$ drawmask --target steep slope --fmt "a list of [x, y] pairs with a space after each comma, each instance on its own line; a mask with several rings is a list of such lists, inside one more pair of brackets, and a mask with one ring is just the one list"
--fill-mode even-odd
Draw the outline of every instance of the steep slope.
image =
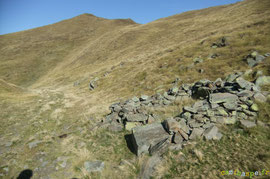
[[84, 44], [87, 41], [94, 41], [105, 33], [110, 32], [125, 26], [134, 25], [135, 23], [130, 20], [108, 20], [101, 18], [99, 18], [89, 14], [84, 14], [74, 18], [54, 24], [30, 30], [0, 36], [1, 65], [0, 68], [1, 73], [0, 75], [5, 80], [13, 82], [17, 84], [26, 86], [35, 82], [38, 78], [47, 73], [48, 70], [56, 66], [60, 62], [64, 60], [70, 53], [80, 49], [80, 46]]

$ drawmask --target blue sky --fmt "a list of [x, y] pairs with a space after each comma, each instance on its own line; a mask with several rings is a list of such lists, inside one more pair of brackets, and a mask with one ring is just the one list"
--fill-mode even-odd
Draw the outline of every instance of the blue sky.
[[66, 19], [71, 18], [84, 13], [88, 13], [96, 15], [96, 16], [110, 19], [121, 18], [130, 18], [139, 23], [144, 24], [160, 18], [165, 17], [187, 11], [192, 10], [205, 8], [207, 7], [220, 5], [233, 3], [240, 0], [0, 0], [0, 34], [4, 34], [29, 29], [54, 23]]

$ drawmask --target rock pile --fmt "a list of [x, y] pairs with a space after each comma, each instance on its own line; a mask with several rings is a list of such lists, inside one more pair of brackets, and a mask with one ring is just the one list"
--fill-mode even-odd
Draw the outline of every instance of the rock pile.
[[212, 48], [217, 48], [224, 47], [228, 45], [227, 39], [224, 37], [223, 37], [216, 42], [211, 45]]
[[[192, 84], [183, 84], [179, 87], [175, 86], [170, 89], [162, 95], [158, 94], [151, 96], [142, 95], [140, 98], [134, 97], [123, 103], [116, 103], [110, 106], [111, 112], [105, 119], [112, 124], [124, 125], [126, 129], [132, 131], [132, 143], [137, 155], [144, 153], [151, 153], [149, 154], [161, 153], [169, 147], [173, 146], [173, 148], [180, 149], [183, 143], [187, 141], [192, 140], [198, 137], [204, 137], [208, 140], [212, 139], [217, 140], [221, 139], [222, 135], [219, 131], [217, 126], [221, 124], [234, 124], [239, 120], [243, 127], [252, 127], [257, 124], [249, 120], [254, 120], [257, 115], [258, 107], [253, 100], [265, 101], [266, 97], [255, 84], [243, 79], [243, 73], [236, 73], [228, 75], [224, 80], [219, 78], [214, 81], [206, 80], [201, 80]], [[163, 121], [154, 114], [150, 114], [141, 107], [146, 106], [162, 106], [167, 105], [175, 101], [191, 97], [198, 100], [191, 106], [185, 106], [182, 113], [174, 117], [169, 118]]]
[[257, 52], [255, 51], [245, 57], [244, 60], [248, 63], [249, 67], [253, 67], [257, 65], [264, 60], [265, 60], [265, 58], [270, 56], [270, 53], [266, 53], [265, 55], [261, 55]]

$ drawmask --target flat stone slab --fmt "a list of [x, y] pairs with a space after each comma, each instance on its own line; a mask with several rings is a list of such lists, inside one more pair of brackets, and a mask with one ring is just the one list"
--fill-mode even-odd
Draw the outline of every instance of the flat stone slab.
[[213, 103], [217, 104], [218, 103], [233, 103], [237, 101], [238, 99], [239, 98], [235, 95], [230, 93], [213, 93], [215, 94], [210, 94], [209, 98], [209, 102], [213, 104]]
[[133, 127], [132, 134], [132, 142], [134, 149], [134, 150], [137, 155], [138, 156], [142, 154], [143, 153], [149, 153], [149, 149], [151, 145], [151, 147], [164, 143], [166, 140], [170, 138], [170, 135], [166, 132], [161, 123], [155, 123], [151, 124], [134, 128]]
[[252, 121], [246, 120], [240, 120], [241, 125], [247, 128], [255, 127], [256, 125], [256, 123]]

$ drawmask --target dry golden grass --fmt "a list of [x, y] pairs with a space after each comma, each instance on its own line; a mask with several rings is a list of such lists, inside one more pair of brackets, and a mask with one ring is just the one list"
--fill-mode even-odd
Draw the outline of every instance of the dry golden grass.
[[[270, 51], [270, 0], [246, 0], [231, 5], [221, 6], [187, 12], [158, 20], [147, 24], [137, 24], [128, 19], [109, 20], [86, 14], [54, 24], [30, 30], [0, 36], [0, 115], [1, 123], [0, 132], [2, 141], [14, 141], [12, 150], [0, 156], [0, 173], [2, 165], [14, 166], [11, 170], [9, 176], [15, 176], [26, 164], [33, 168], [41, 165], [37, 159], [41, 150], [48, 153], [47, 159], [51, 162], [56, 160], [57, 156], [70, 156], [68, 168], [72, 174], [67, 174], [63, 170], [51, 171], [53, 178], [58, 178], [65, 174], [89, 178], [119, 178], [119, 173], [123, 173], [123, 178], [134, 178], [139, 172], [142, 159], [138, 160], [127, 148], [124, 138], [125, 132], [113, 134], [105, 130], [91, 131], [96, 122], [109, 112], [108, 107], [111, 103], [143, 94], [151, 95], [157, 91], [167, 90], [176, 77], [181, 79], [180, 83], [190, 83], [203, 78], [213, 80], [219, 77], [223, 77], [234, 71], [244, 71], [249, 68], [242, 58], [254, 50], [263, 54]], [[252, 153], [253, 145], [249, 146], [248, 142], [251, 138], [245, 134], [235, 139], [241, 147], [231, 146], [232, 140], [227, 129], [226, 138], [218, 143], [212, 142], [208, 145], [199, 140], [197, 152], [190, 153], [188, 148], [183, 151], [184, 155], [191, 158], [188, 163], [181, 164], [179, 154], [168, 153], [168, 159], [158, 172], [161, 177], [185, 177], [196, 178], [199, 170], [201, 179], [208, 176], [212, 179], [218, 175], [218, 168], [209, 168], [209, 164], [214, 164], [221, 168], [227, 165], [231, 167], [240, 167], [243, 162], [243, 169], [249, 169], [250, 161], [233, 163], [224, 156], [219, 155], [212, 157], [211, 152], [233, 149], [239, 153], [246, 148], [246, 152], [241, 155], [242, 159]], [[87, 174], [83, 167], [83, 161], [100, 159], [105, 161], [105, 171], [101, 174]], [[190, 105], [192, 101], [170, 105], [163, 109], [156, 109], [152, 111], [159, 114], [164, 119], [180, 112], [183, 105]], [[256, 133], [257, 128], [252, 134], [261, 136], [256, 143], [255, 151], [267, 154], [264, 150], [269, 150], [262, 140], [270, 141], [268, 137], [262, 132]], [[229, 45], [225, 47], [214, 49], [210, 47], [212, 43], [224, 36], [228, 39]], [[270, 58], [253, 69], [255, 71], [262, 70], [265, 75], [270, 75]], [[262, 112], [259, 118], [263, 121], [269, 121], [269, 105], [261, 104]], [[33, 150], [28, 149], [27, 145], [30, 140], [38, 139], [44, 142]], [[88, 89], [89, 81], [99, 76], [98, 86], [93, 92]], [[122, 159], [130, 162], [131, 166], [117, 168]], [[200, 57], [204, 59], [203, 63], [191, 66], [195, 57]], [[269, 159], [265, 162], [257, 161], [256, 166], [269, 166]], [[208, 59], [209, 55], [215, 53], [219, 55], [216, 59]], [[59, 139], [58, 135], [68, 133], [68, 137], [64, 139]], [[221, 157], [224, 161], [217, 162], [216, 157]], [[204, 69], [204, 73], [199, 73], [198, 69]], [[79, 82], [79, 86], [73, 86], [74, 82]], [[230, 153], [225, 153], [231, 157], [235, 156]], [[249, 76], [250, 81], [255, 77]], [[178, 157], [175, 162], [174, 157]]]

